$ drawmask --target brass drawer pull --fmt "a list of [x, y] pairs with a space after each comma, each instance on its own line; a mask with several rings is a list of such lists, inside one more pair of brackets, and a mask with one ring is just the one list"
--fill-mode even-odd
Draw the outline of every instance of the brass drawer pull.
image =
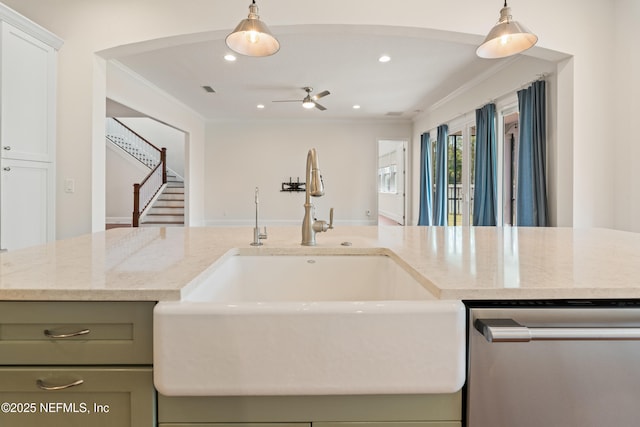
[[53, 331], [49, 330], [44, 330], [44, 335], [48, 337], [49, 338], [55, 339], [68, 338], [78, 336], [86, 335], [90, 333], [90, 329], [83, 329], [78, 331], [65, 334], [57, 334]]
[[83, 384], [84, 380], [80, 379], [68, 384], [56, 386], [51, 385], [47, 385], [43, 380], [39, 379], [35, 382], [40, 389], [48, 391], [52, 391], [61, 390], [69, 388]]

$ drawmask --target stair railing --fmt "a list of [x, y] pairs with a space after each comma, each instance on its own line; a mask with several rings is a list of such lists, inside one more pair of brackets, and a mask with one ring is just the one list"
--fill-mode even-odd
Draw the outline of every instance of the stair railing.
[[160, 159], [161, 149], [156, 146], [144, 138], [117, 119], [113, 118], [107, 118], [106, 123], [106, 138], [149, 168], [152, 169], [160, 163]]
[[134, 206], [132, 220], [132, 227], [139, 227], [139, 221], [142, 214], [158, 192], [167, 181], [166, 164], [166, 148], [161, 148], [160, 162], [144, 179], [141, 183], [133, 185], [134, 189]]
[[108, 118], [106, 124], [106, 137], [112, 142], [141, 162], [151, 169], [148, 175], [139, 183], [134, 184], [132, 223], [133, 227], [138, 227], [140, 218], [142, 214], [158, 192], [167, 181], [166, 148], [161, 149], [157, 147], [115, 118]]

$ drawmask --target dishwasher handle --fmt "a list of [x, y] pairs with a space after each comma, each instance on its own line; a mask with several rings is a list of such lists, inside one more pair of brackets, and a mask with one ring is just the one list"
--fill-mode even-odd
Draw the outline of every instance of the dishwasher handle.
[[555, 327], [550, 325], [543, 327], [528, 327], [520, 324], [512, 319], [476, 319], [474, 322], [475, 329], [481, 333], [488, 342], [519, 342], [542, 341], [573, 341], [628, 340], [640, 340], [640, 327]]

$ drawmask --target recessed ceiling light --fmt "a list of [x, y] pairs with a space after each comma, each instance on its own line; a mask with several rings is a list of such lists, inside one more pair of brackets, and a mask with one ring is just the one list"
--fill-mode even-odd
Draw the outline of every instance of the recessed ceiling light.
[[265, 105], [263, 104], [258, 104], [257, 107], [259, 109], [264, 109], [265, 107]]
[[226, 54], [224, 57], [225, 60], [229, 62], [233, 62], [237, 59], [235, 55], [231, 54]]
[[391, 59], [391, 57], [387, 55], [383, 55], [378, 58], [378, 60], [379, 62], [384, 63], [389, 62]]
[[353, 109], [357, 109], [356, 110], [361, 108], [361, 106], [359, 105], [353, 105]]

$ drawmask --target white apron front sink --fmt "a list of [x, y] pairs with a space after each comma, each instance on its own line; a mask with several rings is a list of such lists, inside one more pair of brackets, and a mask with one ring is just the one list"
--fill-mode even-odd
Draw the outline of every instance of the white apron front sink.
[[233, 255], [213, 265], [186, 287], [188, 291], [180, 301], [158, 303], [154, 313], [154, 379], [157, 389], [163, 394], [171, 396], [394, 394], [432, 393], [451, 393], [461, 389], [465, 375], [465, 311], [461, 301], [439, 301], [425, 288], [423, 278], [399, 264], [388, 252], [371, 255]]

